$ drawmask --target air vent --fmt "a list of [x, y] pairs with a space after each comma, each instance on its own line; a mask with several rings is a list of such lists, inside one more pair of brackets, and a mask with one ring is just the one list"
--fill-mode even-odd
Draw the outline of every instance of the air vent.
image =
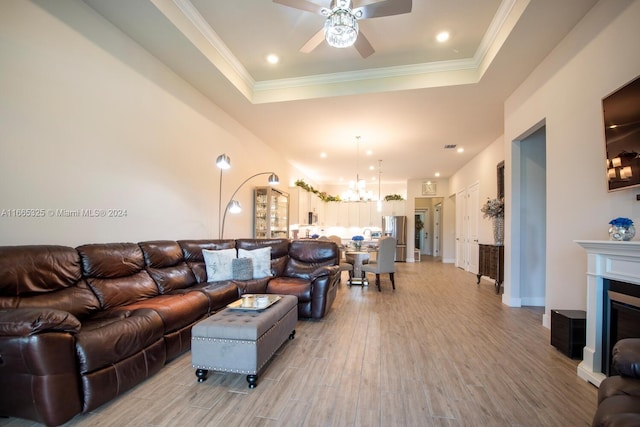
[[448, 144], [444, 146], [444, 149], [454, 149], [456, 148], [456, 144]]

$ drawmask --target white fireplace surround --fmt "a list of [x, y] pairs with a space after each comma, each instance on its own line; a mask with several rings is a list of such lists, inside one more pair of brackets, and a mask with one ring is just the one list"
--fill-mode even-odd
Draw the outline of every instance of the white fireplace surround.
[[602, 344], [603, 324], [603, 279], [612, 279], [640, 286], [640, 241], [587, 241], [575, 241], [587, 251], [587, 294], [586, 345], [583, 350], [583, 360], [576, 369], [579, 377], [598, 386], [605, 376], [601, 369], [603, 354]]

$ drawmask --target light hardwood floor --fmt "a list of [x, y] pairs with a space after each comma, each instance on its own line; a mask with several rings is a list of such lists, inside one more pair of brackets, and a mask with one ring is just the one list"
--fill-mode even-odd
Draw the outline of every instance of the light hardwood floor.
[[[329, 315], [321, 321], [298, 321], [295, 339], [284, 344], [259, 378], [258, 388], [249, 390], [244, 375], [212, 373], [204, 383], [197, 383], [188, 353], [173, 361], [159, 373], [119, 398], [90, 413], [75, 417], [68, 426], [450, 426], [589, 426], [595, 410], [597, 389], [576, 376], [577, 362], [566, 357], [549, 344], [550, 331], [541, 325], [542, 308], [512, 308], [502, 305], [491, 282], [483, 280], [478, 287], [475, 275], [424, 257], [421, 263], [396, 263], [396, 290], [392, 291], [387, 275], [383, 276], [381, 294], [374, 286], [349, 288], [343, 283]], [[0, 426], [28, 426], [34, 423], [16, 419], [2, 419]]]

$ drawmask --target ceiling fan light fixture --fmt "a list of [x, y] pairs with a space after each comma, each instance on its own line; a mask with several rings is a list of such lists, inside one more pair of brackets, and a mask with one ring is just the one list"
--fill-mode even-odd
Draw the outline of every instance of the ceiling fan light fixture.
[[352, 46], [355, 42], [357, 38], [359, 29], [358, 26], [357, 19], [349, 9], [337, 8], [327, 18], [324, 25], [324, 32], [326, 41], [330, 46], [338, 48], [344, 48]]

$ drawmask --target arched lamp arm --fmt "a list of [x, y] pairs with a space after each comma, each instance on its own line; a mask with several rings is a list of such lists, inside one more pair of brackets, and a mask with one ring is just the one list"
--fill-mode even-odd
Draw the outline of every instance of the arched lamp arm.
[[237, 188], [232, 195], [225, 207], [224, 213], [223, 215], [222, 226], [220, 234], [220, 239], [223, 239], [225, 224], [226, 217], [229, 207], [238, 191], [249, 181], [254, 178], [261, 175], [270, 175], [275, 173], [273, 172], [260, 172], [249, 177], [242, 182]]

